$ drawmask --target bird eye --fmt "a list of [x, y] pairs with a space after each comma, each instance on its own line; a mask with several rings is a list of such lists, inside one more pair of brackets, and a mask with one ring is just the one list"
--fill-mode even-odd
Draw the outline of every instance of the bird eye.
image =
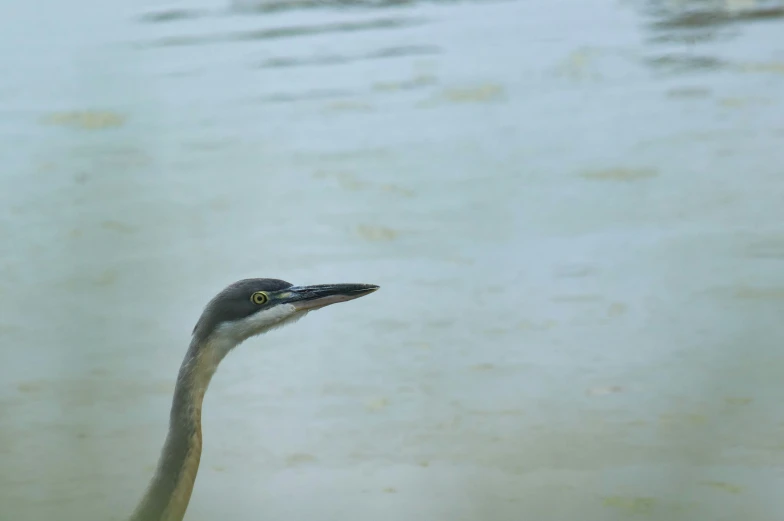
[[254, 304], [258, 305], [262, 305], [266, 303], [268, 301], [268, 297], [267, 296], [264, 292], [258, 291], [259, 292], [254, 292], [251, 296], [251, 300]]

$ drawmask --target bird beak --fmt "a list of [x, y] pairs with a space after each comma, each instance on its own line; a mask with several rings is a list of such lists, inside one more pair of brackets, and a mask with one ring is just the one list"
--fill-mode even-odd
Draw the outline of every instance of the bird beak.
[[324, 285], [317, 285], [293, 287], [286, 290], [283, 296], [283, 301], [294, 306], [297, 311], [310, 311], [321, 308], [336, 303], [349, 301], [369, 294], [379, 289], [379, 286], [368, 284], [328, 284]]

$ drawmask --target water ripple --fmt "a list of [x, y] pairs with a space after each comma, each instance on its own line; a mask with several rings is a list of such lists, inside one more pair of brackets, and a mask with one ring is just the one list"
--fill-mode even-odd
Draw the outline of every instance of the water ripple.
[[261, 68], [276, 68], [306, 66], [317, 66], [343, 64], [357, 61], [400, 57], [439, 54], [442, 50], [436, 46], [398, 46], [384, 48], [372, 52], [354, 56], [328, 55], [301, 57], [274, 57], [263, 61], [260, 65]]
[[[262, 14], [273, 12], [320, 8], [329, 8], [336, 9], [358, 7], [365, 9], [370, 8], [376, 8], [380, 9], [403, 6], [421, 4], [423, 0], [253, 0], [241, 1], [235, 0], [229, 9], [235, 13], [247, 15]], [[428, 0], [432, 3], [442, 4], [457, 3], [459, 0]], [[486, 3], [497, 2], [501, 0], [472, 0], [478, 3]]]
[[284, 27], [278, 27], [220, 34], [170, 37], [159, 39], [142, 45], [142, 47], [150, 47], [154, 48], [165, 47], [199, 45], [217, 43], [279, 39], [322, 34], [350, 32], [385, 29], [395, 29], [425, 24], [427, 20], [422, 18], [400, 17], [393, 18], [382, 18], [352, 22], [346, 22], [312, 25], [300, 25]]
[[167, 9], [169, 10], [164, 10], [146, 13], [138, 17], [138, 21], [144, 23], [165, 23], [190, 19], [200, 18], [208, 14], [207, 12], [198, 10], [178, 9]]
[[697, 10], [674, 12], [661, 12], [661, 18], [652, 24], [653, 29], [689, 29], [720, 26], [742, 22], [770, 20], [784, 18], [784, 6], [755, 6], [751, 5], [747, 8], [741, 9], [727, 9], [716, 6]]

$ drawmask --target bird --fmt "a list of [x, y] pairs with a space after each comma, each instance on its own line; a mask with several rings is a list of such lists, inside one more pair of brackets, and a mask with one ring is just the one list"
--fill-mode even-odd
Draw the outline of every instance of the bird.
[[312, 311], [337, 303], [349, 301], [369, 294], [380, 288], [371, 284], [328, 284], [297, 286], [280, 279], [254, 278], [240, 280], [229, 285], [207, 303], [192, 332], [190, 344], [179, 369], [171, 405], [168, 431], [155, 472], [147, 488], [128, 521], [182, 521], [189, 504], [199, 465], [202, 447], [201, 417], [203, 398], [220, 362], [237, 346], [250, 338], [294, 322]]

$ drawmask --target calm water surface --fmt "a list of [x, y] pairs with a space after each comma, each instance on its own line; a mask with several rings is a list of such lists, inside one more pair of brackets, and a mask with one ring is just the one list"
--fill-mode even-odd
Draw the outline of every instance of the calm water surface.
[[6, 2], [0, 9], [0, 155], [0, 519], [4, 521], [122, 519], [131, 511], [152, 473], [166, 429], [174, 377], [203, 304], [227, 283], [246, 276], [278, 277], [298, 283], [369, 282], [383, 286], [373, 297], [316, 312], [298, 324], [249, 342], [223, 362], [204, 404], [205, 449], [187, 520], [470, 521], [659, 519], [768, 521], [784, 516], [784, 354], [784, 146], [784, 7], [776, 3], [587, 1], [440, 2], [338, 5], [310, 2], [74, 2]]

